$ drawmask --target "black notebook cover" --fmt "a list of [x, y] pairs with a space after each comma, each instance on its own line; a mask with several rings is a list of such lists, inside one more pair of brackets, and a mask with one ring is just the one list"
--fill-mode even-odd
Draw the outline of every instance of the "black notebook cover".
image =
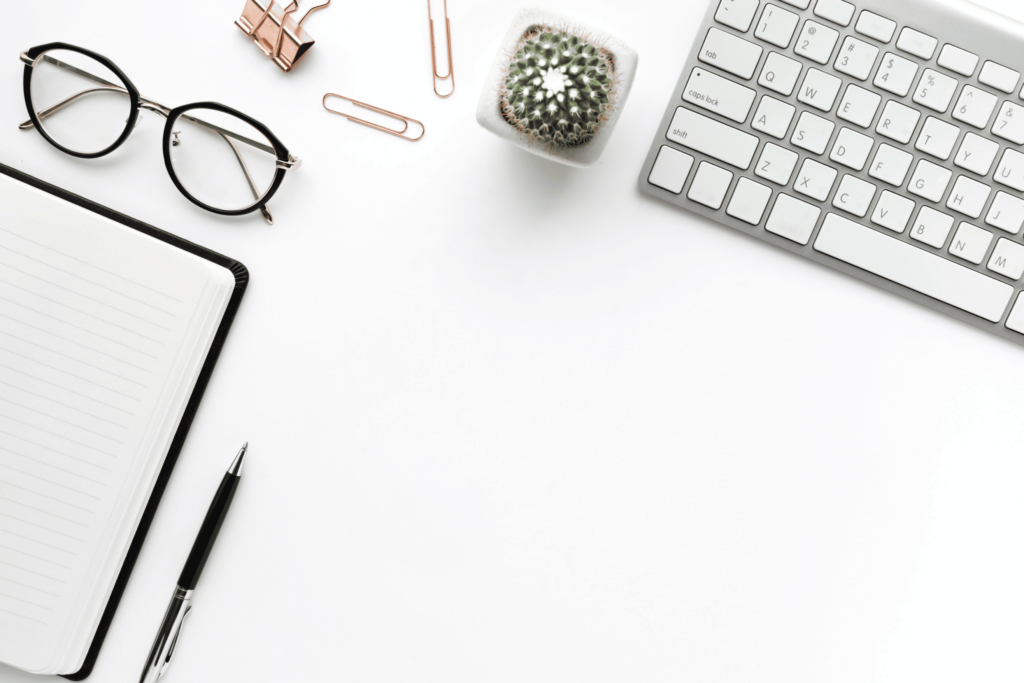
[[186, 437], [192, 423], [248, 284], [249, 278], [248, 270], [243, 264], [153, 227], [106, 208], [1, 164], [0, 173], [126, 226], [229, 269], [235, 276], [235, 288], [181, 420], [152, 493], [98, 626], [97, 631], [81, 670], [63, 677], [76, 681], [83, 680], [91, 674], [112, 621]]

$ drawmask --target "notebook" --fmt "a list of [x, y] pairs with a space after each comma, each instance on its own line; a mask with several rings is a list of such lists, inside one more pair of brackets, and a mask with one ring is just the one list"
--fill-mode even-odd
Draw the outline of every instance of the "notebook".
[[93, 204], [0, 165], [0, 663], [40, 674], [60, 674], [77, 680], [89, 675], [151, 519], [249, 278], [243, 265]]

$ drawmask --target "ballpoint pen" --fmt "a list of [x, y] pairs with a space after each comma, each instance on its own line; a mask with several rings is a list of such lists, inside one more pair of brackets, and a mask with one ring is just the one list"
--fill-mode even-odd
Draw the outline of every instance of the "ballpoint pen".
[[169, 664], [185, 618], [191, 610], [192, 596], [231, 503], [240, 480], [243, 462], [248, 448], [247, 442], [241, 449], [225, 475], [209, 509], [182, 572], [153, 644], [142, 674], [141, 683], [154, 683], [164, 674]]

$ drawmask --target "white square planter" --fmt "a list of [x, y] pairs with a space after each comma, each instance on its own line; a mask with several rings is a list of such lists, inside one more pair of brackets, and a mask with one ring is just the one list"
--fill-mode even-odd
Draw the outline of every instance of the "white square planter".
[[608, 142], [630, 93], [638, 63], [638, 55], [632, 48], [609, 34], [562, 15], [537, 7], [528, 7], [519, 12], [508, 31], [488, 76], [477, 110], [477, 120], [485, 129], [531, 152], [571, 166], [586, 167], [596, 163]]

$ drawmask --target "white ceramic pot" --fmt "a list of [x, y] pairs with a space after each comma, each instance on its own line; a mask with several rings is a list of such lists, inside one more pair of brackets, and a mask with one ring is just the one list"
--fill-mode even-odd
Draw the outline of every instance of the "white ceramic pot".
[[528, 151], [571, 166], [586, 167], [596, 163], [608, 142], [630, 93], [638, 63], [638, 55], [633, 49], [610, 34], [568, 17], [537, 7], [528, 7], [519, 12], [506, 35], [486, 81], [478, 106], [477, 119], [482, 127]]

